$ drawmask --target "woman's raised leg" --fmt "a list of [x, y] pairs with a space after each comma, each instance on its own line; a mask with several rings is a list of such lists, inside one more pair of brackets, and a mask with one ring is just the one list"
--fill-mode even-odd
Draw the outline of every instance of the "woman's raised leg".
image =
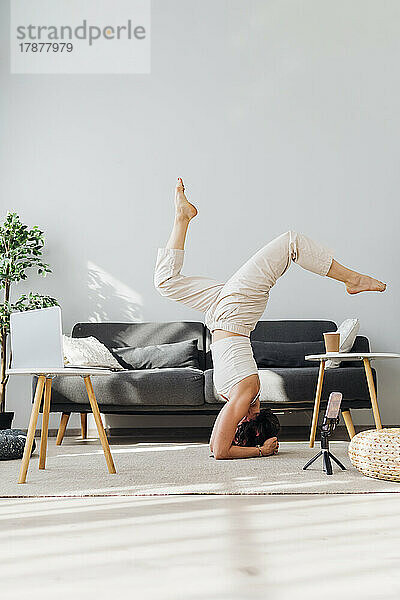
[[242, 286], [244, 292], [248, 291], [249, 297], [260, 295], [267, 294], [276, 282], [288, 269], [292, 261], [307, 270], [322, 276], [326, 276], [345, 283], [348, 293], [354, 294], [364, 291], [384, 291], [386, 285], [377, 280], [347, 268], [340, 264], [334, 259], [331, 251], [322, 245], [302, 234], [294, 231], [288, 231], [270, 242], [249, 259], [231, 278], [226, 284], [228, 289], [234, 291], [238, 283]]
[[211, 304], [217, 297], [223, 285], [210, 278], [195, 276], [185, 276], [181, 274], [184, 258], [184, 247], [189, 223], [197, 214], [197, 210], [186, 198], [182, 179], [178, 179], [175, 195], [175, 214], [173, 227], [167, 245], [163, 248], [159, 248], [154, 276], [154, 285], [161, 295], [168, 297], [205, 313]]
[[346, 267], [345, 267], [333, 259], [331, 266], [327, 274], [327, 276], [341, 282], [345, 283], [347, 292], [351, 295], [366, 291], [373, 291], [382, 292], [386, 290], [386, 285], [380, 281], [369, 276], [361, 274]]
[[184, 186], [182, 178], [178, 178], [175, 193], [175, 215], [173, 227], [169, 239], [165, 248], [184, 250], [186, 236], [189, 223], [197, 214], [197, 209], [187, 199], [184, 193]]

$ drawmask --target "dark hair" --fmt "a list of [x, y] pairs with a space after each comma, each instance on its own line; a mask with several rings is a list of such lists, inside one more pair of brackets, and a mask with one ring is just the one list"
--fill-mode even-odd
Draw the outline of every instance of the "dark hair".
[[259, 414], [253, 419], [244, 421], [239, 424], [237, 428], [233, 442], [234, 445], [241, 446], [248, 446], [253, 447], [257, 445], [263, 445], [266, 440], [277, 435], [280, 430], [280, 426], [279, 419], [272, 412], [269, 408], [261, 410]]

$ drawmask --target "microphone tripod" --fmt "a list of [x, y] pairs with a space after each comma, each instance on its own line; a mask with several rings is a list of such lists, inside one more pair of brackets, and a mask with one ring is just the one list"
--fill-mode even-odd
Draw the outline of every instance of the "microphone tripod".
[[329, 450], [329, 438], [339, 421], [339, 416], [335, 418], [330, 418], [325, 415], [321, 431], [321, 450], [310, 460], [306, 464], [303, 468], [304, 471], [319, 458], [322, 456], [323, 466], [323, 470], [328, 476], [333, 474], [331, 459], [343, 470], [347, 469]]

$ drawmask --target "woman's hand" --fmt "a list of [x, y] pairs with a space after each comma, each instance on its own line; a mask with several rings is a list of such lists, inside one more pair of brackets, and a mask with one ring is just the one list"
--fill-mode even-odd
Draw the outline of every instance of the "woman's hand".
[[261, 447], [261, 451], [263, 456], [271, 456], [269, 455], [277, 454], [279, 449], [279, 443], [278, 438], [275, 437], [267, 439]]

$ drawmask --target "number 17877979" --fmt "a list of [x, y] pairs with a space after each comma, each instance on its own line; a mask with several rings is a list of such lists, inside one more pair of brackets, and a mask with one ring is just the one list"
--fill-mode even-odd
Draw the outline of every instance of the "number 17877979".
[[40, 52], [38, 53], [47, 52], [73, 52], [73, 45], [70, 41], [69, 43], [65, 42], [60, 43], [56, 42], [41, 42], [37, 43], [27, 42], [23, 42], [19, 44], [20, 52]]

